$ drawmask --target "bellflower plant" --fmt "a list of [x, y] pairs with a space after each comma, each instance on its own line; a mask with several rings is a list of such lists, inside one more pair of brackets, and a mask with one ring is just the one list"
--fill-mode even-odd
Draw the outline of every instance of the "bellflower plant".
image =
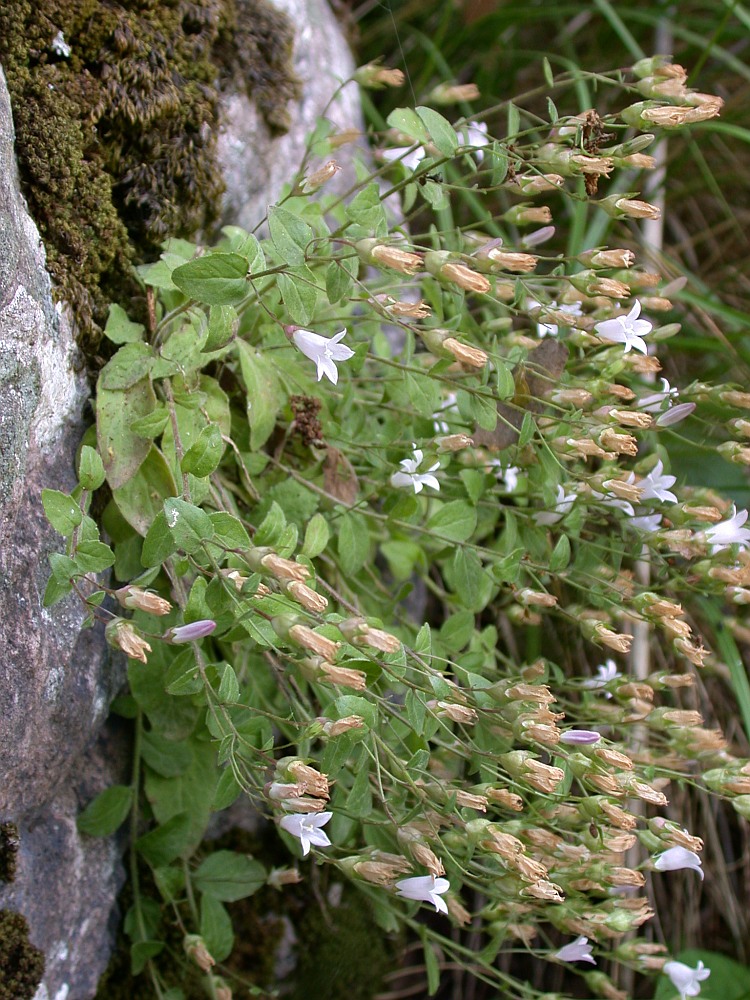
[[398, 895], [406, 899], [423, 902], [427, 902], [434, 905], [436, 912], [448, 913], [446, 902], [441, 897], [450, 887], [450, 882], [446, 878], [431, 876], [421, 876], [404, 879], [397, 882], [395, 887]]
[[603, 340], [624, 345], [624, 352], [628, 353], [632, 348], [644, 354], [649, 350], [643, 338], [649, 334], [653, 328], [652, 324], [647, 320], [639, 319], [641, 308], [641, 303], [637, 299], [628, 313], [599, 323], [594, 328], [597, 335]]
[[697, 997], [700, 993], [700, 983], [709, 978], [711, 970], [705, 967], [703, 962], [699, 960], [694, 969], [683, 963], [672, 960], [664, 964], [663, 971], [669, 978], [680, 996], [680, 1000], [685, 1000], [689, 997]]
[[341, 330], [331, 338], [326, 338], [309, 330], [290, 327], [292, 340], [300, 351], [316, 364], [316, 373], [317, 381], [321, 380], [324, 376], [335, 385], [338, 381], [338, 371], [335, 363], [348, 360], [354, 356], [354, 352], [344, 344], [339, 343], [346, 335], [346, 329]]

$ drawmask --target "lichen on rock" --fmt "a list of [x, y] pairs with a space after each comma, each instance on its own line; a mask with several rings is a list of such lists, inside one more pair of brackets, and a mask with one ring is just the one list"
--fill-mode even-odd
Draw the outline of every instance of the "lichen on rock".
[[29, 941], [29, 929], [27, 921], [21, 914], [4, 909], [0, 913], [0, 1000], [32, 1000], [44, 974], [45, 963], [43, 953]]
[[263, 0], [8, 0], [0, 8], [0, 61], [6, 73], [14, 110], [17, 155], [24, 192], [47, 249], [48, 265], [61, 298], [72, 306], [86, 353], [95, 353], [110, 301], [122, 301], [137, 313], [141, 294], [133, 275], [132, 263], [152, 259], [168, 236], [190, 237], [210, 227], [218, 217], [223, 186], [216, 156], [219, 97], [222, 86], [246, 87], [272, 128], [285, 129], [287, 101], [297, 96], [297, 82], [291, 70], [293, 31], [288, 19]]

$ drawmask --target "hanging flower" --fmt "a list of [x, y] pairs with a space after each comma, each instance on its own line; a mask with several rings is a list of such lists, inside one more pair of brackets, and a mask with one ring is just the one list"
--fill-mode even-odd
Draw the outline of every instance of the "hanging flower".
[[676, 477], [663, 474], [663, 462], [659, 460], [649, 474], [637, 484], [641, 492], [641, 500], [656, 499], [665, 502], [677, 503], [677, 497], [668, 488], [676, 483]]
[[416, 171], [419, 165], [427, 153], [421, 145], [414, 148], [408, 147], [397, 147], [389, 149], [385, 149], [380, 152], [380, 156], [385, 160], [392, 163], [399, 162], [409, 171]]
[[579, 936], [574, 941], [558, 950], [552, 957], [566, 962], [581, 961], [587, 962], [596, 965], [596, 961], [593, 957], [590, 944], [587, 937], [583, 936]]
[[637, 299], [630, 312], [625, 316], [620, 316], [599, 323], [594, 327], [595, 331], [602, 340], [624, 344], [624, 353], [628, 353], [632, 348], [644, 354], [647, 354], [647, 346], [642, 338], [651, 332], [652, 324], [646, 320], [638, 319], [641, 309], [641, 303]]
[[335, 386], [338, 380], [338, 373], [335, 363], [348, 360], [355, 354], [348, 346], [339, 343], [347, 333], [345, 328], [331, 338], [326, 338], [311, 331], [294, 326], [286, 326], [285, 330], [296, 346], [305, 356], [316, 364], [317, 374], [317, 381], [321, 381], [324, 374]]
[[653, 859], [653, 867], [660, 871], [672, 871], [686, 869], [691, 869], [697, 872], [702, 880], [704, 876], [701, 859], [696, 853], [680, 846], [675, 846], [666, 850]]
[[435, 906], [436, 911], [448, 913], [447, 903], [441, 897], [450, 887], [449, 880], [431, 875], [404, 879], [397, 882], [395, 887], [399, 896], [412, 900], [430, 903]]
[[429, 486], [436, 491], [440, 491], [440, 483], [432, 473], [439, 468], [440, 463], [438, 461], [428, 469], [426, 473], [417, 473], [418, 469], [423, 460], [423, 452], [413, 444], [413, 457], [400, 460], [401, 471], [394, 473], [390, 480], [391, 485], [397, 488], [406, 488], [413, 487], [415, 494], [419, 494], [425, 485]]
[[627, 523], [628, 526], [646, 532], [653, 532], [659, 529], [662, 519], [662, 513], [656, 513], [648, 515], [638, 515], [631, 518]]
[[686, 1000], [686, 998], [698, 996], [700, 992], [700, 982], [705, 981], [710, 975], [711, 970], [705, 967], [703, 961], [699, 960], [695, 969], [691, 968], [683, 963], [675, 961], [668, 961], [663, 967], [663, 971], [669, 978], [675, 988], [679, 992], [681, 1000]]
[[750, 529], [742, 527], [748, 519], [748, 510], [737, 511], [733, 505], [733, 513], [730, 518], [705, 530], [703, 534], [706, 539], [711, 545], [712, 554], [737, 542], [744, 549], [750, 542]]
[[465, 145], [473, 147], [473, 155], [479, 165], [483, 161], [484, 155], [482, 148], [490, 143], [488, 135], [488, 127], [486, 123], [470, 120], [458, 130], [459, 134], [464, 140]]
[[556, 523], [562, 519], [570, 510], [576, 498], [576, 493], [566, 494], [562, 486], [558, 485], [556, 489], [556, 501], [552, 511], [548, 511], [538, 512], [533, 515], [535, 522], [540, 525], [551, 525]]
[[330, 810], [317, 813], [307, 814], [298, 813], [285, 816], [281, 819], [279, 824], [286, 832], [300, 840], [303, 857], [308, 854], [311, 846], [326, 847], [331, 845], [331, 841], [321, 828], [332, 818], [333, 814]]
[[[608, 658], [605, 663], [597, 667], [597, 676], [585, 680], [583, 686], [590, 689], [596, 689], [605, 687], [611, 681], [621, 676], [614, 659]], [[604, 692], [606, 698], [611, 698], [610, 692]]]
[[167, 641], [178, 644], [199, 640], [211, 634], [216, 629], [216, 622], [210, 619], [196, 621], [180, 626], [168, 629], [163, 638]]
[[672, 406], [672, 400], [678, 398], [679, 392], [676, 387], [671, 387], [669, 381], [665, 378], [661, 378], [662, 388], [661, 392], [653, 393], [641, 398], [638, 403], [639, 409], [649, 412], [659, 412], [664, 409]]

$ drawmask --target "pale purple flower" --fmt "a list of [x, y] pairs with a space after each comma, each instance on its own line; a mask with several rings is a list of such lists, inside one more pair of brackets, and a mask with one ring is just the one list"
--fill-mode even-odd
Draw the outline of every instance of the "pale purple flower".
[[216, 621], [209, 619], [204, 620], [200, 620], [180, 626], [168, 629], [164, 636], [166, 640], [176, 644], [196, 641], [209, 635], [216, 629]]
[[380, 156], [388, 162], [399, 162], [409, 171], [416, 171], [419, 165], [424, 158], [426, 153], [422, 145], [415, 148], [407, 147], [397, 147], [389, 149], [385, 149], [380, 152]]
[[712, 554], [733, 544], [737, 543], [743, 548], [747, 547], [750, 542], [750, 529], [742, 527], [748, 518], [748, 510], [737, 511], [733, 505], [733, 513], [730, 518], [710, 527], [703, 532], [704, 537], [711, 545]]
[[439, 468], [440, 463], [436, 462], [424, 473], [416, 472], [423, 460], [423, 452], [413, 444], [413, 457], [400, 460], [401, 471], [394, 473], [390, 480], [391, 485], [397, 488], [413, 488], [416, 495], [420, 493], [424, 485], [429, 486], [436, 491], [440, 491], [440, 483], [432, 473]]
[[598, 732], [585, 730], [571, 729], [562, 733], [560, 737], [560, 742], [568, 744], [574, 744], [587, 745], [596, 743], [602, 738]]
[[695, 402], [687, 402], [672, 406], [660, 415], [656, 420], [657, 425], [663, 427], [670, 426], [680, 422], [692, 413], [696, 408]]
[[698, 854], [680, 846], [675, 846], [664, 851], [653, 859], [653, 865], [656, 870], [663, 871], [675, 871], [689, 868], [697, 872], [702, 880], [704, 876], [701, 859]]
[[517, 467], [513, 466], [509, 466], [505, 468], [499, 468], [497, 472], [497, 479], [504, 485], [508, 492], [514, 492], [518, 485], [518, 475], [521, 470]]
[[537, 512], [533, 516], [535, 522], [540, 525], [551, 525], [556, 523], [562, 519], [570, 510], [577, 497], [576, 493], [566, 494], [563, 486], [559, 485], [556, 488], [556, 501], [552, 511]]
[[641, 303], [637, 300], [630, 311], [626, 316], [621, 315], [612, 319], [600, 322], [594, 328], [599, 337], [604, 340], [624, 344], [624, 353], [628, 353], [632, 349], [647, 354], [647, 346], [642, 338], [650, 333], [653, 325], [647, 320], [638, 319], [641, 309]]
[[435, 910], [444, 913], [448, 912], [447, 904], [441, 897], [450, 887], [449, 880], [429, 875], [408, 878], [398, 881], [395, 886], [398, 895], [404, 898], [417, 901], [430, 903], [435, 906]]
[[678, 398], [679, 392], [676, 387], [671, 387], [669, 381], [665, 378], [661, 378], [662, 388], [661, 392], [653, 393], [641, 398], [638, 402], [639, 409], [649, 412], [659, 412], [665, 408], [664, 405], [666, 402], [668, 408], [672, 406], [672, 399]]
[[347, 333], [345, 328], [331, 338], [327, 338], [308, 330], [296, 327], [286, 328], [291, 334], [293, 342], [305, 356], [316, 364], [317, 376], [317, 381], [321, 381], [324, 374], [334, 385], [338, 380], [338, 372], [335, 363], [349, 360], [355, 352], [345, 345], [339, 343]]
[[596, 965], [596, 961], [593, 957], [590, 944], [587, 937], [580, 936], [572, 942], [558, 950], [552, 957], [566, 962], [583, 961]]
[[455, 393], [451, 392], [446, 395], [445, 399], [438, 410], [432, 414], [433, 424], [436, 433], [443, 434], [448, 434], [450, 431], [450, 425], [447, 420], [442, 419], [443, 414], [448, 417], [458, 415], [457, 398]]
[[293, 836], [299, 839], [303, 855], [306, 856], [310, 850], [310, 846], [326, 847], [331, 845], [331, 841], [321, 828], [332, 818], [333, 813], [328, 811], [318, 813], [308, 814], [297, 813], [285, 816], [280, 820], [279, 826]]
[[654, 499], [666, 502], [677, 503], [677, 497], [668, 488], [676, 483], [676, 477], [663, 474], [663, 464], [660, 459], [651, 471], [637, 485], [641, 491], [641, 500]]
[[458, 130], [460, 135], [464, 140], [465, 145], [473, 147], [473, 155], [479, 165], [485, 156], [482, 148], [491, 142], [488, 136], [488, 127], [486, 123], [470, 120]]
[[651, 533], [657, 530], [660, 526], [662, 519], [662, 513], [654, 513], [656, 514], [639, 515], [632, 517], [627, 523], [628, 526], [639, 530]]
[[663, 965], [663, 971], [669, 978], [675, 988], [679, 992], [681, 1000], [686, 1000], [687, 997], [697, 997], [700, 992], [700, 982], [704, 981], [710, 976], [711, 970], [705, 967], [703, 961], [699, 960], [695, 970], [683, 963], [672, 960]]

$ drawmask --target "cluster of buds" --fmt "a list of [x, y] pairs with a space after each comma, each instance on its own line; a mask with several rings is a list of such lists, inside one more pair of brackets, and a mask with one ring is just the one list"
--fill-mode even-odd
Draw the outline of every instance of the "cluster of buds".
[[323, 811], [329, 796], [329, 784], [327, 776], [321, 773], [298, 758], [289, 757], [280, 759], [276, 764], [274, 780], [267, 785], [266, 792], [270, 800], [279, 804], [285, 812], [302, 813], [315, 813]]

